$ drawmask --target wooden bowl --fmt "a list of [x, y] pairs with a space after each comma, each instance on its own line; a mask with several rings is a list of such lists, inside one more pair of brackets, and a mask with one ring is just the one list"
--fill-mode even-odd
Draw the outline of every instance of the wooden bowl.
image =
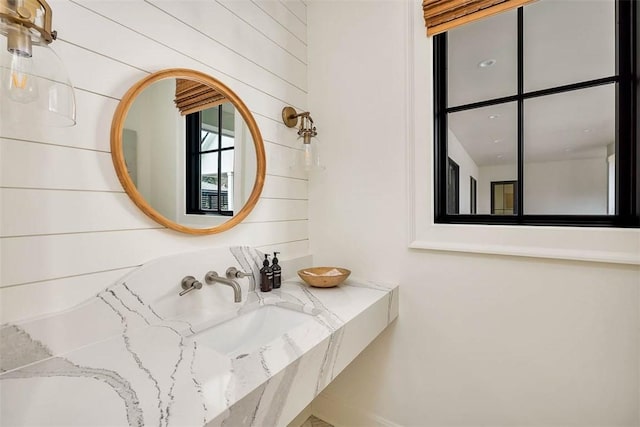
[[[336, 267], [314, 267], [310, 268], [306, 268], [298, 271], [298, 275], [304, 282], [313, 287], [319, 287], [323, 288], [334, 287], [346, 280], [351, 273], [351, 271], [347, 269]], [[334, 269], [339, 271], [341, 275], [322, 275]]]

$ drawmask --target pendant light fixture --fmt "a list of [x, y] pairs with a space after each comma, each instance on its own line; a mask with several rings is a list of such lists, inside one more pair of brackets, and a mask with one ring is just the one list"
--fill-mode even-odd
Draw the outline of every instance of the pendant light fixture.
[[6, 38], [6, 46], [0, 36], [0, 118], [4, 121], [19, 123], [21, 125], [29, 124], [53, 126], [74, 126], [76, 119], [76, 111], [74, 91], [62, 62], [48, 45], [57, 38], [57, 33], [51, 30], [52, 12], [45, 0], [0, 0], [0, 34]]
[[297, 113], [293, 107], [288, 106], [283, 108], [282, 113], [283, 123], [288, 127], [292, 128], [299, 124], [298, 136], [302, 139], [303, 144], [303, 148], [302, 152], [296, 152], [294, 167], [308, 172], [316, 170], [325, 170], [324, 166], [321, 164], [317, 144], [317, 137], [314, 145], [311, 139], [317, 136], [317, 131], [309, 112], [305, 112]]

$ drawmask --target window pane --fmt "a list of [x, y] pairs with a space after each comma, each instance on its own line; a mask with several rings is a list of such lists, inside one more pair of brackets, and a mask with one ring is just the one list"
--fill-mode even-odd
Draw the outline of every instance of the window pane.
[[218, 136], [217, 132], [213, 131], [201, 130], [201, 146], [200, 151], [205, 152], [203, 151], [208, 151], [218, 149]]
[[524, 209], [526, 214], [607, 214], [609, 167], [607, 158], [615, 154], [615, 84], [601, 86], [525, 100], [525, 129]]
[[456, 106], [517, 94], [517, 14], [514, 10], [495, 15], [451, 30], [447, 33], [448, 87], [448, 106]]
[[222, 138], [221, 144], [222, 148], [234, 147], [234, 138], [233, 136], [223, 135]]
[[222, 168], [221, 172], [222, 178], [222, 189], [224, 197], [224, 205], [223, 210], [233, 210], [233, 200], [234, 178], [234, 150], [222, 151]]
[[213, 107], [203, 110], [201, 113], [201, 120], [204, 127], [214, 130], [218, 130], [219, 124], [218, 113], [219, 107]]
[[615, 2], [610, 0], [606, 1], [586, 1], [542, 0], [526, 6], [524, 10], [524, 87], [526, 92], [615, 75]]
[[[448, 114], [449, 129], [448, 136], [448, 155], [459, 167], [459, 182], [464, 184], [459, 186], [460, 214], [490, 214], [492, 193], [491, 183], [499, 181], [517, 181], [517, 103], [507, 103]], [[470, 176], [477, 180], [477, 212], [472, 212], [470, 200], [471, 186], [465, 184], [470, 182]]]
[[222, 146], [223, 148], [228, 147], [234, 147], [235, 123], [235, 108], [231, 103], [227, 102], [221, 106], [222, 110], [222, 127], [223, 131]]
[[220, 178], [218, 171], [218, 153], [209, 153], [201, 155], [201, 209], [206, 210], [218, 210], [218, 182]]

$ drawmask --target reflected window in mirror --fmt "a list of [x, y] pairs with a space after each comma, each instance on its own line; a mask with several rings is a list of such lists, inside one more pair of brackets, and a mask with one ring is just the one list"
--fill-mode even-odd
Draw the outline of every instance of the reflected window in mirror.
[[[266, 165], [264, 146], [259, 129], [249, 109], [235, 93], [219, 80], [195, 70], [183, 69], [165, 69], [148, 75], [129, 88], [118, 105], [114, 114], [111, 131], [111, 154], [116, 173], [128, 196], [144, 213], [157, 222], [176, 231], [199, 235], [223, 232], [240, 223], [256, 205], [264, 184]], [[187, 205], [188, 196], [192, 202], [190, 210]], [[189, 197], [187, 188], [194, 189]], [[187, 132], [190, 136], [187, 144]]]
[[234, 200], [235, 128], [235, 108], [227, 102], [220, 105], [197, 112], [186, 115], [186, 178], [186, 206], [188, 214], [196, 214], [232, 216]]
[[[640, 209], [638, 159], [638, 109], [634, 108], [638, 95], [633, 80], [638, 78], [638, 46], [633, 40], [640, 14], [637, 2], [622, 0], [583, 2], [540, 0], [529, 5], [467, 24], [434, 37], [435, 222], [449, 223], [623, 226], [638, 226]], [[456, 167], [456, 182], [471, 183], [453, 191], [452, 164]]]

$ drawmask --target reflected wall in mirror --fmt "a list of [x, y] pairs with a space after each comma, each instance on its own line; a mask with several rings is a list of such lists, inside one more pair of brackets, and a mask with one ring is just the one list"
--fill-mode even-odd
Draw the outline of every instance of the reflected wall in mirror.
[[266, 165], [263, 141], [254, 118], [240, 98], [221, 82], [203, 73], [185, 69], [169, 69], [154, 73], [133, 85], [122, 99], [115, 112], [111, 132], [112, 159], [119, 179], [130, 198], [144, 213], [159, 223], [172, 229], [192, 234], [210, 234], [224, 231], [240, 223], [254, 207], [260, 195], [264, 182]]

